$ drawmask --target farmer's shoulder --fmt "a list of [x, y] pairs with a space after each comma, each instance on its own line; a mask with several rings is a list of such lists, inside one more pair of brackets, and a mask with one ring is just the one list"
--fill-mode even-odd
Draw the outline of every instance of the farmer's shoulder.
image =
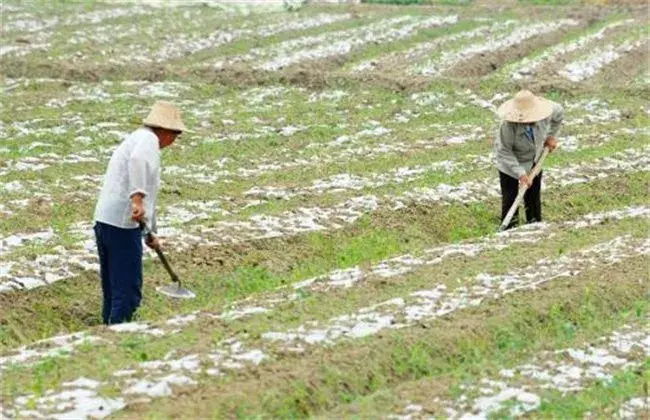
[[498, 132], [501, 137], [511, 137], [515, 135], [516, 129], [516, 124], [505, 120], [500, 120], [498, 127]]
[[130, 137], [138, 141], [152, 142], [157, 144], [158, 140], [156, 135], [150, 128], [146, 127], [140, 127], [131, 133]]
[[561, 123], [564, 118], [564, 108], [560, 103], [547, 99], [548, 103], [550, 103], [551, 107], [551, 114], [546, 117], [538, 122], [538, 124], [544, 125]]
[[564, 107], [558, 102], [553, 101], [549, 101], [552, 105], [552, 116], [556, 116], [561, 115], [564, 113]]
[[138, 149], [145, 148], [151, 148], [153, 149], [158, 147], [158, 139], [154, 132], [150, 129], [146, 127], [142, 127], [137, 129], [128, 135], [126, 141], [132, 149], [137, 146]]

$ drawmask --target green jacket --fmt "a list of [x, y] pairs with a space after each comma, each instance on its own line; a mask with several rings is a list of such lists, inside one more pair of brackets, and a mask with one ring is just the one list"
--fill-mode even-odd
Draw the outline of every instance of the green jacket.
[[552, 115], [543, 120], [533, 123], [534, 143], [529, 140], [526, 131], [526, 124], [501, 121], [494, 147], [496, 165], [498, 170], [516, 179], [530, 172], [534, 163], [540, 158], [546, 138], [550, 136], [556, 136], [562, 124], [564, 112], [561, 105], [554, 103]]

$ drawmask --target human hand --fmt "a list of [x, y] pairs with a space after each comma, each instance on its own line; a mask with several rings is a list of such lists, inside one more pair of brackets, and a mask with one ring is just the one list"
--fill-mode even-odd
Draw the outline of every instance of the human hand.
[[556, 138], [554, 136], [550, 136], [546, 138], [544, 145], [546, 147], [549, 149], [549, 152], [553, 152], [558, 146], [558, 142]]
[[532, 185], [532, 180], [527, 176], [529, 175], [523, 175], [519, 177], [519, 182], [520, 186], [526, 186], [526, 188], [530, 188]]
[[131, 217], [133, 221], [139, 222], [144, 220], [145, 213], [143, 200], [141, 194], [134, 194], [131, 199]]
[[159, 250], [161, 246], [161, 244], [160, 240], [152, 235], [147, 235], [145, 240], [145, 244], [150, 248], [154, 250]]

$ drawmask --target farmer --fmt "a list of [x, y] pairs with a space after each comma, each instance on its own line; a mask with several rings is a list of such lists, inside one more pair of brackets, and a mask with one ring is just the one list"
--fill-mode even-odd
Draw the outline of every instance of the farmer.
[[[127, 136], [114, 152], [110, 160], [96, 207], [94, 218], [95, 222], [94, 229], [100, 263], [100, 270], [103, 299], [102, 319], [105, 324], [114, 324], [130, 321], [142, 298], [142, 235], [138, 223], [149, 221], [155, 232], [155, 211], [156, 199], [160, 181], [160, 150], [172, 144], [185, 129], [178, 108], [167, 102], [159, 101], [154, 104], [142, 127]], [[154, 250], [160, 246], [156, 239], [146, 244]]]
[[[519, 185], [524, 185], [528, 187], [524, 197], [527, 224], [542, 221], [541, 202], [541, 183], [542, 173], [531, 180], [528, 175], [534, 165], [539, 160], [545, 146], [552, 152], [559, 146], [555, 136], [558, 132], [563, 121], [563, 109], [561, 105], [534, 95], [529, 90], [522, 90], [515, 95], [513, 99], [507, 101], [498, 108], [497, 112], [502, 120], [495, 145], [496, 166], [499, 172], [502, 197], [501, 221], [503, 221], [514, 202], [518, 193]], [[516, 212], [507, 229], [518, 225], [518, 210]]]

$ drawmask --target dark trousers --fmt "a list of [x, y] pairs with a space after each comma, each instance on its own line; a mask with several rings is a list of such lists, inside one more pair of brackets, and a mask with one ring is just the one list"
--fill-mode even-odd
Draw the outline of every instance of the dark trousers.
[[100, 270], [103, 299], [102, 319], [105, 324], [114, 324], [131, 321], [133, 314], [140, 304], [142, 297], [142, 257], [143, 249], [141, 231], [137, 229], [125, 229], [98, 222], [94, 226], [100, 264]]
[[[528, 189], [524, 195], [524, 203], [527, 223], [542, 222], [541, 201], [541, 187], [542, 171], [533, 181], [532, 186]], [[499, 171], [500, 179], [500, 184], [502, 196], [502, 205], [501, 220], [502, 223], [515, 200], [518, 193], [519, 185], [519, 180]], [[508, 229], [518, 225], [519, 212], [517, 209], [508, 227]]]

